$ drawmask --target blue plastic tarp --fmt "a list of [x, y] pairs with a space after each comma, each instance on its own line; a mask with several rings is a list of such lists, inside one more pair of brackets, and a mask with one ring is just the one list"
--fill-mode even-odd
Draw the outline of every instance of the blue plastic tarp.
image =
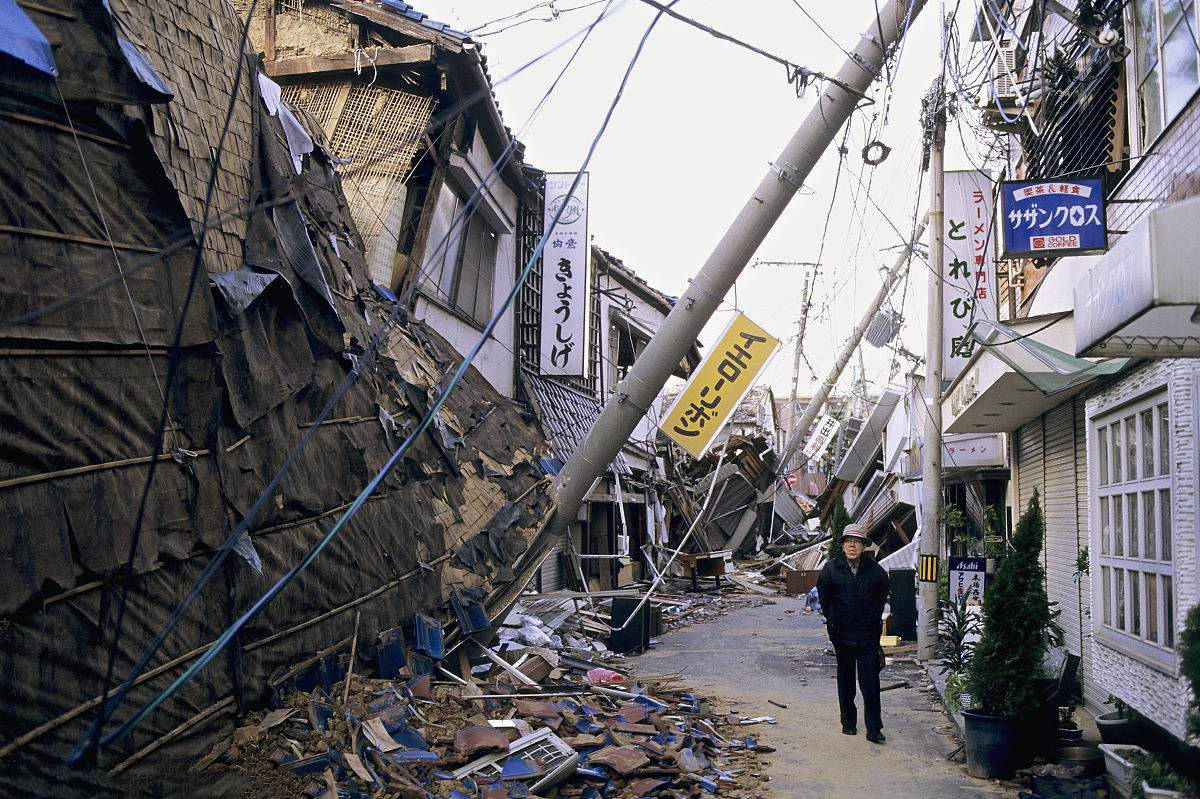
[[47, 39], [23, 10], [16, 4], [15, 0], [0, 0], [0, 52], [48, 75], [57, 77], [59, 72], [54, 61], [52, 49]]

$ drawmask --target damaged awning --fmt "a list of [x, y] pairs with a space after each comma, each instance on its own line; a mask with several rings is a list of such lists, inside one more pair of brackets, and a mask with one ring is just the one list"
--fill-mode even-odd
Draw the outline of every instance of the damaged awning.
[[854, 482], [861, 476], [871, 463], [875, 453], [882, 441], [882, 434], [900, 397], [898, 392], [889, 390], [884, 392], [841, 461], [836, 468], [833, 475], [836, 479]]
[[1072, 314], [1068, 313], [1011, 321], [1006, 325], [986, 320], [977, 321], [969, 335], [982, 346], [944, 396], [943, 405], [943, 431], [950, 433], [1009, 432], [1051, 409], [1099, 378], [1119, 372], [1129, 363], [1129, 359], [1088, 360], [1069, 355], [1061, 347], [1071, 347], [1074, 337]]

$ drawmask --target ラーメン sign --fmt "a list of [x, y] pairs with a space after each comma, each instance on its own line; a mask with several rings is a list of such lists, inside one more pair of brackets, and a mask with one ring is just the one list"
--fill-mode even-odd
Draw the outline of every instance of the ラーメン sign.
[[577, 173], [546, 173], [544, 224], [551, 232], [544, 249], [542, 259], [541, 372], [546, 375], [588, 377], [588, 352], [590, 285], [590, 251], [587, 226], [588, 174], [582, 174], [574, 192], [569, 191]]
[[992, 181], [984, 171], [946, 171], [944, 194], [944, 259], [942, 264], [932, 265], [943, 277], [943, 379], [952, 380], [960, 373], [978, 345], [968, 332], [972, 323], [980, 319], [997, 320], [997, 288], [992, 231]]
[[737, 313], [711, 351], [693, 373], [684, 388], [659, 424], [661, 430], [694, 457], [701, 458], [713, 443], [718, 433], [730, 418], [772, 355], [781, 343], [743, 314]]

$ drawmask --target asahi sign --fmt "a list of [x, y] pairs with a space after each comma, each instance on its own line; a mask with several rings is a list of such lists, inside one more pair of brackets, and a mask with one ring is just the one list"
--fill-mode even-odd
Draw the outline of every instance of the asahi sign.
[[959, 374], [972, 355], [977, 344], [967, 332], [971, 324], [981, 319], [997, 320], [997, 285], [992, 234], [993, 205], [992, 200], [992, 183], [987, 173], [971, 170], [946, 172], [944, 196], [944, 250], [943, 263], [934, 266], [943, 279], [943, 378], [950, 381]]
[[588, 377], [588, 328], [590, 293], [590, 251], [587, 226], [588, 173], [582, 173], [573, 193], [571, 189], [577, 173], [546, 173], [544, 224], [549, 233], [542, 258], [541, 372], [546, 375]]

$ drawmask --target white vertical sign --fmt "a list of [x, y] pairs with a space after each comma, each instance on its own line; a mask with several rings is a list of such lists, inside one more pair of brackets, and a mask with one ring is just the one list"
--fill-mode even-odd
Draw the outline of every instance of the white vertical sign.
[[[590, 287], [590, 251], [587, 226], [588, 174], [582, 174], [574, 192], [569, 193], [577, 173], [545, 173], [544, 227], [550, 231], [543, 253], [541, 339], [541, 372], [546, 375], [588, 377], [588, 351]], [[554, 220], [562, 209], [556, 225]]]
[[810, 460], [817, 460], [824, 454], [840, 427], [840, 421], [826, 414], [820, 417], [816, 424], [813, 432], [806, 443], [802, 451], [804, 456]]
[[994, 257], [995, 233], [993, 226], [992, 181], [987, 173], [974, 170], [945, 172], [944, 263], [934, 266], [944, 280], [943, 303], [943, 380], [952, 380], [958, 375], [973, 353], [977, 343], [966, 335], [970, 324], [980, 319], [997, 320], [997, 277]]

